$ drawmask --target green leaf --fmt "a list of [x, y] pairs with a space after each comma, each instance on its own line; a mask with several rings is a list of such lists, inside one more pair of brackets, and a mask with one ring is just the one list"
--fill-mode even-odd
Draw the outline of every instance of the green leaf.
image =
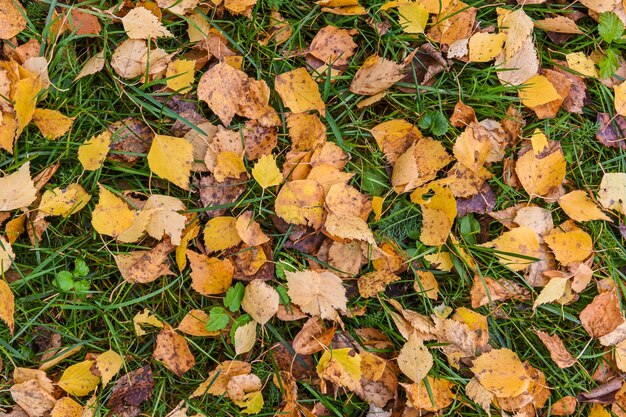
[[448, 120], [445, 115], [441, 112], [436, 112], [433, 119], [433, 124], [431, 130], [432, 133], [437, 136], [442, 136], [447, 132], [449, 128], [449, 124]]
[[75, 291], [80, 292], [85, 292], [89, 290], [90, 288], [90, 284], [88, 280], [86, 279], [81, 279], [83, 280], [75, 281], [74, 283], [74, 287]]
[[89, 268], [84, 260], [82, 259], [77, 258], [74, 262], [74, 271], [73, 273], [75, 277], [84, 277], [88, 275], [89, 273]]
[[222, 330], [229, 324], [230, 317], [224, 308], [220, 307], [213, 307], [210, 311], [209, 316], [209, 320], [206, 325], [207, 331], [213, 332]]
[[462, 236], [466, 242], [473, 245], [477, 243], [476, 238], [476, 234], [480, 233], [480, 226], [479, 222], [475, 219], [473, 215], [470, 214], [460, 219], [459, 224], [460, 232]]
[[291, 300], [287, 292], [287, 289], [283, 286], [278, 286], [276, 289], [279, 295], [279, 300], [281, 305], [286, 305], [290, 304]]
[[389, 178], [383, 170], [373, 167], [367, 167], [364, 171], [362, 177], [361, 186], [364, 191], [371, 195], [379, 196], [385, 193], [387, 190], [389, 182]]
[[245, 289], [244, 285], [240, 282], [237, 282], [234, 286], [230, 287], [227, 291], [224, 300], [224, 306], [228, 308], [233, 313], [237, 312], [239, 309], [244, 295]]
[[624, 33], [624, 24], [615, 13], [611, 12], [605, 12], [600, 15], [598, 27], [598, 31], [600, 35], [606, 42], [611, 43], [616, 40], [621, 38]]
[[418, 125], [420, 129], [425, 130], [429, 130], [432, 126], [433, 124], [434, 112], [428, 111], [423, 114], [419, 121]]
[[616, 72], [619, 66], [619, 53], [613, 48], [609, 48], [605, 57], [599, 64], [599, 73], [601, 78], [605, 78], [610, 77]]
[[65, 292], [69, 292], [74, 288], [74, 284], [73, 275], [70, 271], [64, 270], [56, 274], [55, 281], [54, 283], [60, 291]]

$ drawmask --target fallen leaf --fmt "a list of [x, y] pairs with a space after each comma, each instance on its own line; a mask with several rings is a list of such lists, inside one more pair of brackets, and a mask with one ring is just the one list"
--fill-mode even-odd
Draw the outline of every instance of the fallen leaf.
[[100, 378], [92, 374], [90, 371], [95, 362], [91, 360], [85, 360], [69, 367], [65, 370], [58, 382], [58, 385], [66, 392], [71, 395], [80, 396], [84, 396], [95, 390], [100, 382]]
[[434, 363], [432, 355], [424, 345], [422, 340], [416, 335], [412, 334], [400, 351], [397, 360], [399, 369], [415, 383], [419, 384], [426, 376]]
[[195, 359], [188, 346], [186, 339], [180, 335], [173, 329], [166, 328], [157, 335], [156, 346], [152, 357], [161, 362], [171, 371], [176, 375], [180, 377], [192, 368], [195, 364]]
[[540, 305], [556, 301], [566, 296], [568, 291], [572, 292], [571, 291], [571, 284], [568, 278], [555, 277], [550, 279], [550, 280], [543, 288], [533, 304], [533, 309]]
[[101, 234], [114, 237], [118, 237], [131, 227], [137, 216], [135, 212], [129, 208], [127, 204], [121, 199], [101, 185], [99, 185], [99, 200], [95, 208], [92, 213], [92, 224], [95, 230]]
[[57, 400], [53, 408], [50, 413], [50, 417], [82, 417], [83, 407], [78, 403], [69, 397], [64, 397]]
[[218, 216], [211, 219], [207, 222], [203, 232], [205, 247], [208, 252], [217, 252], [225, 250], [238, 245], [241, 241], [236, 225], [237, 221], [234, 217], [226, 216]]
[[405, 75], [402, 71], [406, 65], [405, 63], [397, 64], [393, 61], [374, 55], [370, 55], [365, 61], [355, 75], [350, 85], [350, 91], [356, 94], [365, 95], [374, 95], [386, 90], [402, 79]]
[[524, 288], [515, 282], [503, 279], [498, 280], [488, 277], [482, 277], [477, 274], [474, 277], [473, 285], [470, 291], [471, 303], [472, 308], [476, 308], [499, 301], [514, 300], [525, 300], [529, 299], [529, 292]]
[[482, 354], [473, 361], [472, 371], [482, 386], [497, 397], [512, 397], [523, 393], [528, 389], [530, 382], [530, 378], [516, 353], [506, 348], [499, 348]]
[[563, 343], [563, 342], [556, 334], [551, 336], [546, 332], [535, 330], [535, 332], [544, 345], [548, 350], [552, 359], [557, 365], [561, 369], [567, 368], [572, 366], [576, 363], [576, 359], [568, 352]]
[[133, 251], [125, 253], [120, 253], [113, 256], [120, 272], [123, 278], [128, 282], [134, 284], [143, 284], [152, 282], [162, 276], [171, 275], [175, 275], [170, 269], [168, 255], [174, 250], [174, 246], [168, 241], [164, 241], [155, 246], [154, 248], [148, 251]]
[[189, 179], [193, 163], [193, 146], [184, 139], [169, 136], [155, 135], [147, 157], [150, 170], [154, 173], [186, 190], [189, 190]]
[[42, 196], [38, 209], [42, 212], [49, 215], [66, 217], [79, 211], [90, 201], [91, 197], [79, 184], [74, 183], [63, 189], [57, 188], [50, 190], [46, 190]]
[[171, 90], [181, 94], [191, 91], [194, 80], [196, 62], [192, 60], [178, 59], [169, 63], [166, 71], [167, 85]]
[[328, 25], [319, 30], [311, 42], [308, 53], [326, 64], [338, 67], [344, 66], [348, 64], [358, 45], [352, 40], [353, 32]]
[[624, 199], [624, 195], [626, 195], [626, 173], [605, 173], [602, 179], [598, 193], [598, 200], [603, 207], [610, 210], [614, 210], [623, 214], [626, 215], [626, 202]]
[[591, 200], [586, 192], [582, 190], [575, 190], [558, 198], [558, 202], [563, 211], [573, 220], [583, 222], [585, 221], [600, 220], [610, 221], [610, 218]]
[[560, 144], [552, 142], [541, 157], [537, 157], [531, 150], [527, 151], [521, 156], [518, 159], [515, 166], [515, 171], [524, 189], [531, 197], [536, 196], [545, 197], [556, 190], [562, 183], [566, 173], [566, 162]]
[[326, 349], [330, 344], [336, 332], [336, 327], [325, 328], [323, 320], [317, 317], [310, 317], [307, 321], [296, 335], [294, 338], [292, 343], [295, 353], [301, 355], [310, 355]]
[[490, 392], [484, 388], [476, 378], [472, 378], [465, 387], [465, 393], [469, 399], [473, 401], [479, 405], [485, 410], [488, 416], [491, 416], [490, 410], [492, 402], [495, 396]]
[[[14, 296], [8, 284], [4, 280], [0, 280], [0, 320], [4, 321], [8, 327], [12, 336], [14, 332]], [[5, 266], [8, 270], [8, 266], [3, 258], [1, 267], [0, 265], [0, 269], [4, 274]], [[2, 246], [10, 248], [2, 236], [0, 239], [0, 243]], [[1, 255], [5, 248], [0, 249], [0, 260], [2, 257]]]
[[5, 211], [9, 211], [25, 207], [29, 205], [35, 200], [37, 191], [31, 178], [30, 173], [30, 163], [26, 162], [15, 172], [0, 178], [0, 212]]
[[95, 74], [99, 72], [104, 68], [105, 62], [104, 55], [104, 51], [101, 51], [89, 58], [85, 63], [73, 81], [76, 81], [87, 76]]
[[598, 71], [595, 66], [594, 62], [582, 52], [573, 52], [565, 55], [568, 67], [572, 70], [576, 72], [585, 77], [598, 77], [599, 75]]
[[[565, 16], [554, 16], [556, 17], [547, 18], [535, 21], [534, 23], [535, 27], [537, 27], [547, 32], [551, 32], [571, 34], [581, 34], [583, 33], [577, 25], [575, 21]], [[572, 54], [567, 54], [566, 57], [567, 59], [567, 56]]]
[[254, 345], [256, 342], [257, 322], [253, 320], [246, 324], [238, 327], [235, 331], [234, 336], [234, 343], [236, 355], [246, 353], [253, 349]]
[[122, 415], [136, 416], [140, 414], [141, 405], [152, 396], [154, 385], [154, 380], [150, 366], [146, 365], [118, 378], [111, 392], [107, 405], [115, 414]]
[[255, 165], [252, 169], [252, 175], [259, 185], [264, 189], [281, 184], [283, 180], [283, 176], [277, 166], [273, 155], [272, 154], [261, 156]]
[[448, 407], [454, 400], [455, 396], [451, 389], [454, 386], [451, 382], [442, 378], [435, 378], [428, 375], [425, 379], [428, 384], [428, 389], [424, 380], [418, 383], [408, 384], [402, 384], [405, 388], [407, 393], [408, 405], [426, 412], [436, 412]]
[[[15, 257], [15, 253], [14, 253], [10, 243], [2, 236], [0, 236], [0, 274], [3, 274], [10, 268]], [[7, 308], [12, 304], [7, 303]], [[6, 298], [7, 296], [5, 293], [4, 295]]]
[[433, 273], [429, 271], [415, 271], [415, 281], [413, 285], [414, 290], [419, 294], [427, 297], [436, 301], [439, 297], [439, 286]]
[[309, 226], [315, 229], [320, 229], [322, 225], [324, 213], [324, 190], [315, 180], [297, 180], [288, 182], [283, 185], [276, 198], [275, 203], [275, 211], [278, 216], [287, 222], [292, 224]]
[[138, 337], [145, 335], [148, 333], [142, 328], [144, 325], [147, 325], [158, 328], [163, 328], [163, 323], [147, 309], [144, 309], [144, 311], [136, 314], [133, 318], [133, 324], [135, 332]]
[[253, 280], [246, 286], [243, 298], [241, 302], [242, 309], [246, 312], [257, 322], [262, 325], [266, 324], [277, 312], [279, 305], [279, 293], [272, 287], [260, 280]]
[[557, 261], [564, 265], [567, 265], [574, 262], [581, 262], [588, 258], [593, 252], [593, 241], [589, 234], [573, 225], [568, 223], [567, 226], [562, 225], [552, 230], [549, 235], [543, 238], [553, 252]]
[[499, 237], [483, 245], [492, 248], [497, 251], [495, 255], [501, 263], [510, 269], [516, 271], [520, 271], [525, 269], [534, 261], [531, 259], [526, 259], [515, 256], [519, 254], [527, 257], [538, 258], [541, 256], [540, 251], [539, 239], [536, 233], [531, 229], [525, 226], [511, 229], [510, 231], [505, 232]]
[[351, 348], [341, 348], [339, 349], [331, 349], [324, 351], [317, 364], [316, 370], [320, 378], [328, 380], [338, 385], [349, 389], [353, 391], [358, 390], [362, 374], [361, 369], [361, 356]]
[[33, 123], [37, 126], [45, 138], [51, 140], [55, 140], [65, 135], [70, 129], [73, 123], [74, 119], [66, 116], [56, 110], [44, 109], [35, 109], [32, 118]]
[[125, 39], [113, 52], [111, 58], [110, 65], [119, 76], [125, 79], [129, 79], [144, 75], [146, 69], [142, 61], [148, 52], [148, 48], [145, 40], [137, 39]]
[[614, 289], [597, 295], [580, 313], [581, 324], [590, 336], [594, 338], [598, 338], [607, 335], [621, 325], [624, 321], [620, 308], [620, 304]]
[[574, 413], [576, 409], [577, 402], [575, 397], [567, 396], [561, 398], [552, 404], [551, 410], [551, 414], [557, 416], [568, 416]]
[[207, 256], [190, 251], [187, 251], [187, 256], [190, 262], [191, 268], [192, 288], [201, 294], [206, 296], [224, 293], [231, 285], [234, 272], [234, 268], [232, 264], [228, 259], [222, 260], [215, 258], [208, 258]]
[[284, 105], [290, 109], [293, 113], [299, 113], [313, 110], [317, 110], [321, 115], [325, 115], [325, 105], [321, 97], [317, 83], [312, 78], [305, 68], [297, 68], [297, 69], [277, 75], [275, 81], [275, 88], [282, 100]]
[[344, 312], [347, 308], [347, 304], [346, 291], [342, 284], [341, 279], [333, 273], [326, 271], [319, 272], [315, 271], [303, 271], [291, 272], [285, 271], [288, 289], [288, 294], [294, 304], [298, 305], [305, 313], [314, 316], [318, 316], [324, 319], [333, 320], [338, 318], [337, 310]]
[[28, 416], [43, 416], [50, 412], [54, 406], [56, 402], [55, 398], [48, 392], [35, 380], [31, 380], [26, 382], [15, 384], [9, 388], [9, 390], [14, 401], [22, 408], [26, 411]]
[[207, 393], [212, 395], [219, 396], [225, 395], [230, 381], [233, 377], [241, 375], [248, 375], [251, 373], [252, 369], [250, 364], [242, 361], [233, 360], [233, 361], [228, 360], [218, 365], [214, 370], [209, 373], [208, 377], [190, 396], [190, 398], [195, 398], [203, 395]]
[[109, 350], [99, 355], [98, 355], [95, 361], [95, 366], [100, 373], [100, 375], [102, 386], [106, 386], [119, 371], [123, 364], [124, 360], [119, 354], [112, 350]]
[[496, 58], [501, 53], [507, 35], [502, 33], [497, 34], [477, 32], [469, 38], [469, 43], [468, 47], [469, 51], [469, 62], [488, 62]]
[[357, 282], [360, 295], [364, 298], [376, 297], [379, 292], [383, 292], [388, 284], [399, 280], [400, 278], [391, 272], [383, 270], [381, 271], [374, 271], [360, 276]]
[[2, 22], [0, 25], [0, 39], [10, 39], [17, 35], [26, 28], [27, 22], [26, 17], [26, 12], [19, 1], [8, 1], [3, 3], [0, 9], [0, 14]]
[[175, 37], [168, 29], [167, 30], [153, 13], [144, 7], [139, 6], [132, 9], [121, 19], [126, 33], [130, 39], [147, 39], [163, 37]]
[[206, 324], [210, 321], [210, 316], [202, 310], [195, 309], [188, 312], [178, 325], [177, 330], [190, 336], [205, 337], [213, 337], [218, 335], [222, 332], [213, 332], [206, 330]]

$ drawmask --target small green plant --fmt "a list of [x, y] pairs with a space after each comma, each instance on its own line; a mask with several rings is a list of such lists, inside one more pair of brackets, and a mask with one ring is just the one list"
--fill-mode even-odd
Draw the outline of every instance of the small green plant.
[[73, 290], [77, 292], [84, 292], [89, 290], [90, 284], [88, 280], [84, 278], [89, 274], [89, 268], [83, 259], [75, 259], [73, 271], [65, 270], [60, 271], [55, 275], [55, 279], [52, 284], [62, 292], [70, 292]]
[[617, 71], [619, 64], [620, 49], [624, 49], [626, 43], [622, 38], [624, 34], [624, 24], [614, 12], [604, 12], [599, 16], [598, 32], [602, 39], [609, 44], [604, 59], [599, 64], [600, 76], [604, 78], [612, 76]]
[[442, 136], [447, 132], [449, 127], [449, 123], [447, 117], [440, 111], [426, 111], [421, 117], [419, 121], [419, 127], [423, 130], [431, 133], [436, 136]]

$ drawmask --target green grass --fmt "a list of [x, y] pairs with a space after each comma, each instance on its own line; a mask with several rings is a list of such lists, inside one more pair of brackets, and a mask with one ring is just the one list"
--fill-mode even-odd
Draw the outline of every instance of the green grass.
[[[56, 380], [66, 366], [83, 358], [86, 352], [102, 352], [111, 348], [125, 356], [124, 373], [151, 362], [156, 382], [153, 397], [143, 409], [147, 415], [164, 416], [181, 401], [186, 401], [190, 411], [213, 416], [239, 416], [239, 409], [229, 400], [208, 395], [187, 402], [188, 396], [218, 363], [235, 355], [228, 338], [188, 338], [197, 365], [180, 379], [151, 359], [156, 333], [139, 338], [133, 332], [132, 317], [146, 308], [174, 327], [190, 309], [221, 305], [221, 299], [202, 297], [190, 289], [189, 270], [145, 285], [124, 284], [111, 254], [147, 246], [119, 243], [99, 236], [90, 225], [95, 198], [80, 212], [65, 219], [53, 218], [41, 241], [33, 246], [24, 234], [13, 246], [17, 256], [14, 269], [22, 278], [10, 285], [16, 296], [16, 332], [12, 337], [4, 326], [0, 328], [0, 355], [4, 362], [0, 384], [0, 411], [13, 405], [8, 389], [14, 366], [37, 367], [34, 339], [44, 331], [60, 333], [64, 346], [82, 345], [84, 350], [48, 372]], [[320, 12], [320, 8], [307, 1], [259, 0], [253, 18], [207, 15], [229, 41], [231, 48], [244, 56], [243, 71], [272, 85], [276, 75], [304, 65], [303, 56], [286, 57], [292, 51], [305, 50], [319, 29], [329, 24], [359, 30], [354, 40], [360, 45], [344, 74], [320, 87], [327, 106], [328, 137], [352, 155], [346, 170], [355, 174], [352, 184], [373, 195], [386, 196], [386, 215], [371, 226], [378, 237], [394, 240], [408, 252], [418, 267], [428, 268], [422, 256], [433, 251], [416, 241], [421, 225], [421, 211], [404, 196], [391, 192], [386, 164], [368, 129], [382, 122], [402, 117], [416, 124], [426, 110], [439, 110], [449, 117], [459, 98], [475, 109], [478, 119], [503, 119], [509, 105], [520, 106], [515, 89], [501, 85], [491, 64], [452, 63], [450, 71], [439, 74], [431, 87], [402, 84], [410, 93], [394, 87], [383, 101], [361, 110], [355, 106], [363, 98], [348, 91], [351, 80], [366, 57], [375, 53], [398, 62], [426, 39], [404, 35], [394, 22], [389, 33], [381, 37], [361, 17], [337, 16]], [[39, 105], [77, 118], [70, 133], [57, 141], [46, 141], [32, 125], [23, 132], [13, 156], [3, 153], [0, 169], [9, 173], [29, 159], [33, 173], [57, 162], [62, 164], [45, 189], [80, 183], [90, 195], [97, 195], [99, 183], [112, 189], [173, 195], [183, 200], [190, 211], [204, 220], [207, 208], [203, 208], [196, 193], [183, 191], [151, 176], [144, 154], [135, 165], [107, 162], [101, 170], [84, 173], [76, 157], [78, 146], [116, 121], [132, 116], [145, 120], [156, 133], [166, 134], [177, 116], [156, 100], [171, 93], [160, 93], [164, 80], [145, 83], [118, 79], [107, 62], [103, 72], [72, 82], [86, 60], [102, 49], [107, 57], [125, 38], [122, 28], [100, 13], [103, 30], [100, 36], [77, 36], [66, 32], [53, 42], [45, 42], [52, 19], [51, 7], [67, 8], [58, 2], [24, 1], [30, 20], [29, 28], [18, 37], [21, 42], [34, 38], [42, 40], [53, 86]], [[551, 401], [591, 389], [597, 384], [590, 378], [603, 352], [598, 343], [591, 342], [578, 320], [579, 313], [597, 292], [592, 284], [575, 303], [563, 307], [553, 304], [541, 306], [533, 313], [532, 301], [502, 303], [497, 314], [484, 307], [477, 310], [488, 317], [492, 346], [510, 348], [543, 372], [552, 391]], [[572, 188], [596, 191], [604, 172], [626, 172], [624, 151], [604, 147], [595, 140], [595, 112], [612, 112], [612, 92], [597, 81], [588, 80], [590, 103], [582, 116], [561, 111], [555, 119], [538, 121], [526, 110], [525, 138], [537, 127], [562, 144], [568, 164], [567, 180]], [[273, 416], [281, 401], [280, 391], [270, 382], [275, 370], [268, 348], [276, 342], [291, 340], [301, 325], [274, 320], [250, 355], [244, 355], [265, 383], [263, 416]], [[590, 222], [582, 225], [593, 237], [597, 251], [594, 266], [596, 277], [613, 279], [623, 295], [626, 259], [625, 243], [614, 226], [603, 222]], [[438, 303], [409, 291], [394, 297], [405, 307], [429, 316], [440, 302], [453, 307], [468, 306], [473, 272], [458, 260], [452, 273], [435, 271], [443, 295]], [[594, 50], [600, 44], [593, 21], [587, 17], [580, 23], [585, 33], [557, 46], [539, 29], [534, 32], [543, 67], [551, 66], [567, 52]], [[390, 308], [383, 295], [380, 300], [353, 298], [350, 305], [366, 307], [366, 315], [344, 320], [348, 334], [358, 327], [374, 327], [385, 332], [399, 349], [404, 342], [389, 315]], [[317, 386], [303, 381], [299, 385], [300, 400], [305, 406], [320, 401], [336, 416], [365, 416], [368, 406], [354, 395], [321, 395]], [[251, 179], [246, 192], [230, 209], [235, 214], [249, 209], [260, 214], [263, 228], [278, 242], [284, 237], [274, 230], [268, 215], [273, 214], [274, 194], [262, 191]], [[70, 268], [79, 257], [88, 263], [91, 288], [88, 294], [60, 293], [53, 285], [55, 273]], [[571, 368], [559, 370], [530, 328], [558, 333], [579, 362]], [[477, 261], [482, 275], [514, 281], [525, 286], [523, 276], [503, 268], [488, 251], [462, 241], [461, 246]], [[285, 44], [261, 46], [257, 40], [269, 23], [269, 10], [277, 7], [293, 27], [293, 35]], [[497, 195], [496, 210], [529, 200], [525, 193], [502, 184], [502, 164], [494, 165], [491, 183]], [[184, 20], [167, 20], [166, 25], [177, 37], [159, 41], [159, 46], [169, 51], [189, 49]], [[441, 353], [435, 353], [436, 361], [431, 373], [463, 386], [469, 379], [467, 373], [452, 368]], [[276, 263], [306, 268], [306, 256], [282, 247], [274, 255]], [[461, 388], [457, 401], [442, 415], [486, 415], [482, 410], [469, 408]], [[543, 4], [524, 7], [532, 18], [546, 17], [563, 6]], [[481, 7], [478, 15], [483, 27], [496, 23], [495, 7]], [[377, 11], [383, 1], [363, 1], [374, 24], [387, 19]], [[107, 415], [106, 403], [111, 393], [112, 384], [97, 392], [101, 406], [96, 415]], [[566, 219], [557, 204], [532, 201], [552, 211], [557, 224]], [[279, 128], [279, 162], [289, 142], [285, 125]], [[460, 131], [451, 127], [440, 139], [449, 150]], [[412, 288], [413, 277], [409, 271], [392, 288]], [[80, 6], [104, 9], [113, 5], [103, 0], [82, 2]], [[287, 111], [274, 91], [270, 103], [281, 113]], [[204, 103], [197, 107], [214, 124], [219, 122]], [[494, 223], [489, 232], [493, 238], [503, 229]], [[507, 149], [507, 156], [514, 156], [521, 145]], [[576, 415], [586, 415], [588, 407], [579, 407]], [[473, 0], [467, 2], [480, 8], [484, 2]], [[231, 128], [237, 128], [244, 121], [236, 119]], [[458, 221], [453, 231], [459, 237]]]

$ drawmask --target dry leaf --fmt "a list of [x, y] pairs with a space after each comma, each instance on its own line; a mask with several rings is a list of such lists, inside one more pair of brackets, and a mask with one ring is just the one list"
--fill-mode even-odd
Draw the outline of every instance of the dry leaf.
[[273, 155], [272, 154], [261, 156], [255, 165], [252, 169], [252, 175], [259, 185], [264, 189], [281, 184], [283, 180], [283, 176], [277, 166]]
[[569, 221], [552, 230], [549, 235], [543, 238], [553, 252], [556, 260], [565, 265], [575, 262], [581, 262], [588, 258], [593, 252], [593, 244], [591, 236], [584, 231], [578, 228]]
[[206, 330], [206, 324], [210, 321], [210, 316], [202, 310], [195, 309], [188, 312], [178, 326], [177, 330], [190, 336], [205, 337], [213, 337], [219, 335], [221, 332], [213, 332]]
[[292, 224], [309, 226], [315, 229], [320, 229], [322, 225], [324, 213], [324, 190], [315, 180], [297, 180], [285, 183], [277, 195], [275, 202], [275, 211], [278, 216], [287, 222]]
[[549, 352], [552, 359], [557, 365], [561, 369], [567, 368], [574, 365], [576, 363], [576, 359], [568, 352], [563, 343], [563, 342], [556, 334], [551, 336], [546, 332], [535, 330], [535, 332]]
[[361, 356], [351, 348], [342, 348], [338, 349], [330, 349], [325, 351], [320, 358], [316, 368], [319, 378], [328, 380], [340, 386], [347, 388], [352, 391], [358, 390], [360, 386], [360, 382], [362, 373], [361, 368]]
[[56, 110], [44, 109], [35, 109], [32, 117], [32, 121], [39, 129], [46, 139], [55, 140], [65, 135], [69, 130], [73, 124], [74, 118], [67, 117]]
[[46, 190], [43, 194], [38, 208], [43, 213], [54, 216], [61, 216], [66, 217], [79, 211], [90, 201], [91, 197], [79, 184], [74, 183], [63, 189], [57, 188], [50, 190]]
[[305, 68], [297, 68], [297, 69], [277, 75], [275, 81], [275, 87], [276, 91], [280, 96], [285, 106], [295, 113], [299, 113], [313, 110], [317, 110], [321, 115], [325, 115], [325, 105], [321, 97], [317, 83], [312, 78]]
[[279, 305], [279, 293], [272, 287], [260, 280], [253, 280], [245, 289], [244, 295], [241, 304], [242, 309], [246, 312], [257, 322], [262, 325], [266, 323], [277, 313]]
[[491, 416], [490, 410], [492, 402], [495, 396], [490, 392], [484, 388], [476, 378], [472, 378], [465, 387], [465, 393], [467, 397], [482, 407], [486, 412], [488, 416]]
[[238, 245], [241, 241], [236, 225], [237, 221], [234, 217], [226, 216], [218, 216], [211, 219], [207, 222], [203, 232], [205, 247], [208, 252], [217, 252], [225, 250]]
[[602, 179], [598, 193], [598, 200], [603, 207], [610, 210], [614, 210], [623, 214], [626, 215], [626, 201], [623, 196], [626, 195], [626, 173], [605, 173]]
[[302, 327], [302, 328], [294, 338], [292, 343], [295, 353], [301, 355], [309, 355], [324, 350], [331, 343], [336, 331], [336, 327], [325, 328], [323, 320], [317, 317], [310, 317], [307, 321]]
[[[4, 321], [9, 328], [11, 334], [13, 335], [14, 331], [14, 296], [8, 284], [4, 280], [0, 280], [0, 320]], [[0, 261], [3, 263], [0, 266], [0, 270], [3, 274], [10, 265], [10, 262], [8, 265], [2, 254], [6, 252], [6, 248], [10, 248], [2, 236], [0, 239], [0, 243], [3, 247], [0, 251]]]
[[181, 94], [191, 91], [194, 80], [196, 62], [192, 60], [178, 59], [169, 63], [166, 71], [167, 85], [172, 90]]
[[163, 25], [153, 13], [144, 7], [139, 6], [132, 9], [121, 19], [126, 33], [130, 39], [147, 39], [163, 37], [173, 37], [174, 35], [167, 29]]
[[292, 302], [300, 307], [304, 313], [314, 316], [318, 316], [324, 319], [334, 320], [338, 318], [337, 310], [344, 312], [347, 308], [347, 304], [346, 291], [342, 284], [342, 280], [333, 273], [326, 271], [319, 272], [315, 271], [303, 271], [291, 272], [285, 271], [286, 275], [288, 288], [288, 294]]
[[364, 298], [376, 297], [378, 293], [384, 291], [388, 284], [399, 280], [400, 278], [391, 272], [384, 270], [376, 271], [360, 276], [357, 282], [360, 295]]
[[81, 70], [74, 79], [73, 81], [76, 81], [89, 75], [92, 75], [99, 72], [104, 68], [105, 63], [104, 54], [104, 50], [96, 54], [88, 59], [83, 66]]
[[147, 325], [158, 328], [163, 328], [163, 323], [147, 309], [144, 309], [144, 311], [135, 315], [133, 319], [133, 324], [136, 335], [139, 337], [147, 334], [146, 330], [143, 330], [142, 326]]
[[562, 196], [558, 199], [559, 205], [572, 220], [583, 222], [585, 221], [600, 220], [610, 221], [609, 217], [591, 200], [586, 192], [582, 190], [576, 190]]
[[236, 355], [238, 355], [249, 352], [253, 348], [256, 341], [256, 337], [257, 321], [252, 321], [244, 325], [237, 327], [234, 334], [234, 343]]
[[109, 350], [97, 356], [95, 362], [95, 366], [100, 373], [100, 375], [102, 386], [106, 386], [119, 371], [123, 364], [124, 360], [119, 354], [112, 350]]
[[174, 250], [174, 246], [168, 241], [164, 241], [155, 246], [154, 248], [148, 251], [135, 251], [114, 255], [115, 261], [122, 276], [126, 281], [133, 284], [138, 283], [142, 284], [152, 282], [162, 276], [169, 275], [175, 275], [170, 269], [168, 255]]
[[26, 162], [15, 172], [0, 178], [0, 212], [5, 211], [9, 211], [25, 207], [29, 205], [35, 200], [37, 192], [35, 188], [34, 183], [30, 175], [30, 163]]
[[64, 397], [57, 400], [53, 408], [50, 413], [50, 417], [81, 417], [83, 412], [83, 407], [78, 403], [69, 397]]
[[35, 380], [31, 380], [26, 382], [15, 384], [9, 388], [9, 390], [14, 401], [22, 408], [26, 411], [28, 416], [44, 416], [53, 408], [56, 402], [55, 398], [48, 392]]
[[522, 394], [528, 389], [530, 382], [530, 378], [516, 353], [506, 348], [499, 348], [482, 354], [473, 361], [472, 371], [482, 386], [497, 397], [511, 397]]
[[422, 340], [415, 334], [412, 334], [400, 351], [397, 360], [399, 369], [415, 383], [420, 383], [426, 376], [434, 363], [432, 355], [424, 345]]
[[406, 63], [397, 64], [393, 61], [380, 57], [376, 55], [372, 55], [366, 59], [355, 75], [350, 86], [350, 91], [356, 94], [365, 95], [374, 95], [384, 91], [403, 78], [405, 74], [401, 71], [406, 67]]
[[26, 28], [27, 23], [25, 10], [22, 6], [19, 1], [12, 1], [4, 1], [0, 8], [0, 15], [1, 19], [0, 28], [0, 39], [9, 39], [14, 37]]
[[[408, 405], [426, 412], [437, 412], [449, 406], [454, 400], [455, 396], [451, 389], [453, 385], [450, 381], [440, 378], [435, 378], [431, 376], [427, 376], [428, 388], [424, 382], [409, 384], [402, 384], [405, 388], [407, 392]], [[432, 392], [432, 401], [430, 394]]]
[[208, 258], [207, 256], [190, 251], [187, 251], [187, 256], [190, 262], [191, 268], [192, 288], [201, 294], [206, 296], [220, 294], [226, 292], [231, 285], [234, 272], [234, 267], [228, 259], [222, 260], [215, 258]]
[[139, 368], [120, 377], [111, 391], [111, 395], [106, 405], [116, 414], [121, 415], [127, 413], [135, 416], [139, 415], [141, 411], [140, 406], [152, 396], [154, 385], [154, 381], [150, 365]]
[[538, 196], [545, 197], [555, 191], [562, 183], [566, 173], [566, 162], [560, 144], [552, 142], [541, 157], [536, 157], [533, 151], [528, 151], [518, 158], [515, 167], [515, 171], [524, 189], [531, 197]]
[[186, 339], [180, 335], [173, 329], [166, 328], [159, 333], [157, 337], [155, 351], [154, 349], [153, 357], [164, 364], [172, 372], [179, 377], [183, 375], [195, 365], [195, 359], [188, 346]]
[[193, 163], [193, 146], [184, 139], [169, 136], [155, 135], [147, 157], [150, 170], [154, 173], [186, 190], [189, 190], [189, 179]]
[[580, 316], [581, 323], [584, 328], [591, 337], [598, 338], [609, 334], [624, 322], [620, 308], [620, 304], [614, 289], [597, 295], [590, 304], [589, 304], [581, 311]]

